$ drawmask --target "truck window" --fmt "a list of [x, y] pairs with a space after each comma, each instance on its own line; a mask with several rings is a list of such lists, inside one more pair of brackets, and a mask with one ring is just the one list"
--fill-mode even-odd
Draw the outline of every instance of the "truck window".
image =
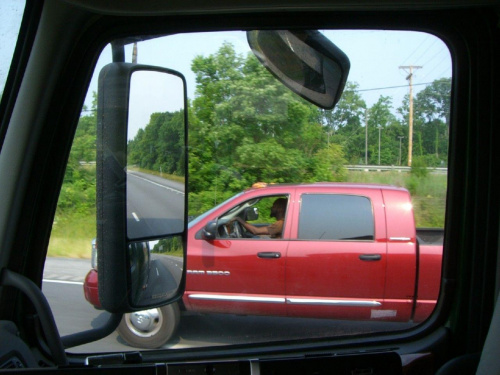
[[374, 240], [374, 220], [371, 202], [367, 197], [343, 195], [315, 194], [304, 194], [301, 199], [301, 208], [299, 220], [298, 235], [298, 239], [305, 240]]
[[243, 238], [248, 239], [266, 239], [270, 238], [277, 239], [282, 239], [285, 228], [285, 221], [287, 212], [288, 200], [288, 196], [265, 196], [263, 197], [257, 197], [231, 208], [228, 212], [224, 213], [218, 220], [218, 233], [219, 237]]
[[[304, 340], [405, 330], [418, 324], [400, 312], [400, 306], [383, 306], [386, 265], [395, 267], [385, 253], [408, 245], [402, 242], [387, 250], [386, 244], [374, 242], [378, 206], [364, 195], [326, 193], [322, 190], [299, 197], [296, 191], [285, 187], [321, 183], [385, 184], [410, 191], [416, 226], [443, 230], [446, 202], [450, 99], [452, 76], [450, 52], [439, 38], [422, 32], [366, 30], [320, 30], [351, 58], [351, 71], [343, 94], [334, 110], [319, 109], [281, 84], [261, 65], [248, 46], [246, 34], [241, 31], [174, 34], [157, 38], [134, 36], [137, 44], [125, 44], [125, 62], [163, 67], [178, 71], [186, 77], [188, 104], [188, 203], [189, 229], [201, 234], [187, 239], [186, 289], [191, 294], [177, 303], [126, 315], [118, 331], [98, 342], [70, 348], [69, 352], [111, 352], [149, 348], [141, 343], [166, 330], [169, 337], [160, 341], [159, 348], [176, 350], [191, 347], [254, 344], [260, 341]], [[109, 314], [88, 300], [82, 289], [89, 274], [100, 270], [90, 259], [100, 250], [96, 238], [96, 181], [97, 80], [101, 69], [112, 60], [111, 43], [101, 51], [82, 109], [56, 211], [44, 271], [43, 290], [53, 310], [59, 330], [63, 336], [91, 329], [106, 321]], [[133, 203], [136, 210], [169, 206], [160, 199], [166, 196], [158, 181], [167, 181], [171, 185], [184, 182], [178, 155], [158, 150], [177, 150], [172, 130], [179, 112], [175, 109], [158, 109], [128, 123], [127, 172], [152, 176], [152, 193], [138, 194]], [[217, 223], [231, 220], [239, 202], [251, 202], [258, 212], [247, 213], [247, 221], [256, 226], [274, 223], [269, 210], [277, 197], [289, 198], [284, 227], [291, 237], [280, 240], [237, 238], [221, 231], [211, 242], [201, 236], [207, 220]], [[439, 291], [442, 248], [428, 248], [428, 269], [436, 270], [435, 290]], [[182, 252], [178, 243], [162, 244], [151, 238], [150, 249], [162, 247], [175, 261]], [[408, 302], [416, 277], [408, 273], [404, 291], [394, 297], [394, 304]], [[413, 139], [409, 140], [409, 72], [412, 65]], [[268, 185], [246, 199], [249, 189], [259, 181]], [[326, 278], [332, 276], [331, 289], [312, 289], [313, 285], [327, 285]], [[320, 252], [326, 275], [320, 274], [316, 262]], [[288, 307], [286, 291], [294, 291], [293, 308]], [[304, 255], [306, 241], [316, 241], [308, 256]], [[405, 260], [409, 268], [416, 263], [414, 258]], [[266, 196], [265, 200], [253, 204], [252, 199]], [[144, 103], [137, 97], [139, 108], [154, 103]], [[357, 306], [339, 306], [347, 300]], [[349, 312], [347, 316], [338, 314], [343, 309]], [[300, 241], [288, 241], [297, 234]], [[367, 277], [360, 283], [359, 273]], [[352, 259], [344, 261], [348, 252]]]

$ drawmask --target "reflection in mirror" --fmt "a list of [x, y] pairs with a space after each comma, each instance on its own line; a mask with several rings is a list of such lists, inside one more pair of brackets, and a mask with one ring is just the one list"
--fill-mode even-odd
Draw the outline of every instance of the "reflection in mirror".
[[185, 211], [184, 184], [185, 169], [184, 140], [185, 123], [184, 110], [184, 89], [183, 80], [176, 75], [155, 71], [139, 70], [132, 73], [129, 103], [127, 161], [127, 235], [129, 239], [161, 237], [183, 232]]
[[178, 289], [181, 280], [183, 268], [183, 248], [181, 236], [174, 236], [159, 240], [146, 242], [133, 242], [128, 245], [128, 256], [130, 264], [131, 276], [131, 301], [134, 306], [150, 306], [162, 300], [166, 300], [172, 297]]

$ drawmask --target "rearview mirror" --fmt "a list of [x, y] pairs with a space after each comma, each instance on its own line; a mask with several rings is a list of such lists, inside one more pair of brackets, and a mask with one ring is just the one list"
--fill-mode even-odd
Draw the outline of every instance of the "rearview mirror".
[[[97, 211], [98, 275], [99, 297], [103, 308], [111, 312], [128, 312], [170, 303], [181, 297], [184, 286], [184, 260], [187, 224], [185, 187], [186, 161], [185, 149], [187, 137], [187, 100], [185, 80], [180, 73], [167, 69], [128, 63], [113, 63], [104, 67], [100, 74], [98, 92], [97, 163]], [[175, 271], [160, 259], [164, 255], [175, 258]], [[162, 250], [151, 257], [154, 245], [162, 242]], [[158, 137], [162, 137], [161, 147], [158, 147]], [[170, 280], [160, 285], [158, 280]]]
[[255, 30], [247, 32], [248, 42], [253, 52], [261, 63], [279, 80], [292, 91], [314, 104], [325, 109], [332, 109], [341, 97], [348, 75], [350, 67], [349, 59], [338, 47], [316, 30], [301, 30], [297, 31], [285, 30]]

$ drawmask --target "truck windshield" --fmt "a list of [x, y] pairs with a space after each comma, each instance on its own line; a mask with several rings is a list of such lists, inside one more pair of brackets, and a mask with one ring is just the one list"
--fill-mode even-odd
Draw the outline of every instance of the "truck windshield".
[[202, 214], [196, 217], [188, 223], [188, 228], [190, 228], [202, 221], [207, 217], [217, 210], [221, 207], [236, 199], [238, 197], [244, 193], [240, 192], [232, 197], [214, 207]]

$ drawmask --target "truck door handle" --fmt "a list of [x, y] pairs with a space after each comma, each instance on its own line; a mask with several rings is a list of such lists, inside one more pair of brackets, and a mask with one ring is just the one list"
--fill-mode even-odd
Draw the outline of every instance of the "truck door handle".
[[359, 259], [365, 261], [377, 261], [381, 260], [381, 255], [379, 254], [361, 254], [363, 255], [359, 255]]
[[281, 257], [281, 253], [279, 252], [261, 252], [257, 253], [257, 255], [259, 258], [273, 259], [276, 259]]

